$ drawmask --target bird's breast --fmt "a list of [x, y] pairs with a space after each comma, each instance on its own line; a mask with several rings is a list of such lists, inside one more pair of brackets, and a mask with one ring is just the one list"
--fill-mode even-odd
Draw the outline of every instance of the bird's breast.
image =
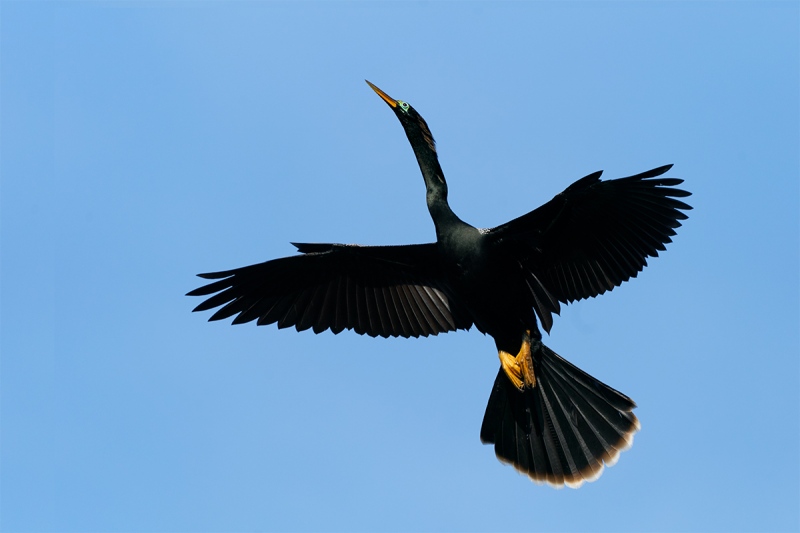
[[518, 333], [526, 328], [531, 329], [529, 323], [533, 315], [525, 297], [525, 282], [517, 262], [505, 257], [487, 243], [481, 234], [476, 231], [476, 236], [460, 237], [449, 242], [440, 240], [440, 254], [442, 265], [452, 291], [452, 296], [457, 299], [461, 306], [469, 311], [475, 324], [478, 329], [495, 337], [501, 333], [505, 335], [509, 330]]

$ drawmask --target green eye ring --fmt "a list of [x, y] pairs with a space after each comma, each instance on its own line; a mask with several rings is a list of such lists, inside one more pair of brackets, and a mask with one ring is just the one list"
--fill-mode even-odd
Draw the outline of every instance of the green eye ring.
[[398, 104], [400, 107], [404, 112], [408, 112], [409, 108], [410, 108], [409, 104], [403, 101], [397, 100]]

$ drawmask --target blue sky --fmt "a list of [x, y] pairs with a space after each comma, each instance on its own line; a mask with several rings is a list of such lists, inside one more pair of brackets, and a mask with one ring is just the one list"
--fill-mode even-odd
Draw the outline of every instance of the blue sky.
[[[0, 528], [5, 531], [786, 531], [800, 529], [800, 288], [799, 283], [800, 9], [796, 2], [290, 2], [1, 2], [0, 6], [1, 190]], [[237, 267], [293, 253], [289, 241], [400, 244], [433, 240], [421, 177], [400, 125], [364, 78], [420, 110], [435, 134], [454, 210], [474, 226], [493, 226], [533, 209], [584, 175], [603, 168], [610, 179], [674, 162], [670, 176], [685, 178], [694, 209], [672, 245], [636, 279], [599, 298], [565, 307], [545, 342], [568, 359], [636, 400], [642, 427], [633, 447], [597, 481], [576, 491], [535, 485], [499, 462], [477, 436], [498, 363], [492, 340], [474, 330], [414, 341], [208, 323], [184, 294], [199, 284], [196, 273]]]

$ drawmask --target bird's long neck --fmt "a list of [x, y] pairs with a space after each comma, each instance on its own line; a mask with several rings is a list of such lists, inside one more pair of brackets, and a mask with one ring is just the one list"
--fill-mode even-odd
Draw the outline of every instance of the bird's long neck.
[[426, 123], [419, 117], [419, 123], [405, 130], [416, 157], [426, 185], [426, 198], [429, 212], [434, 222], [438, 237], [455, 227], [464, 224], [455, 214], [449, 206], [447, 197], [448, 193], [447, 184], [436, 153], [435, 143]]

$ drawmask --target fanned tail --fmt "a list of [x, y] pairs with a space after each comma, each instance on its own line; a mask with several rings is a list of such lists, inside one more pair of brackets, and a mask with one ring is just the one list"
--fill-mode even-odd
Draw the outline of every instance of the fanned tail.
[[605, 465], [611, 466], [617, 462], [620, 453], [632, 445], [634, 435], [640, 428], [639, 420], [631, 411], [637, 406], [631, 399], [582, 371], [542, 344], [537, 343], [531, 347], [537, 383], [534, 388], [520, 392], [509, 380], [501, 367], [491, 393], [482, 425], [480, 437], [484, 444], [494, 444], [497, 457], [530, 477], [532, 481], [560, 487], [565, 485], [576, 489], [586, 481], [593, 481], [601, 475]]

